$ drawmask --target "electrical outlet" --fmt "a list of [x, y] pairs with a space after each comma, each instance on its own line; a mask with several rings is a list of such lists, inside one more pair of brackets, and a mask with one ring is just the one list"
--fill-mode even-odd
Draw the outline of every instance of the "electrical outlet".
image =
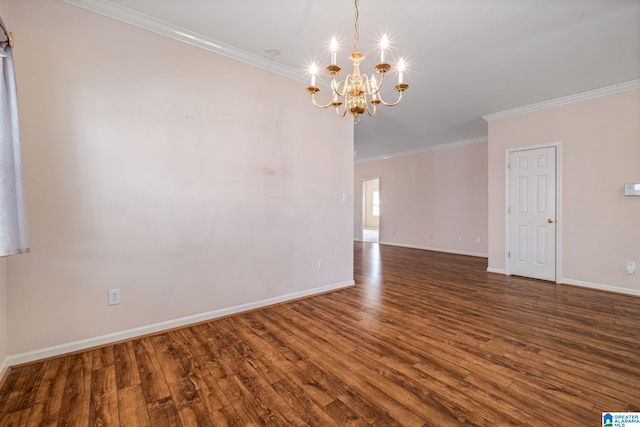
[[632, 275], [635, 273], [636, 269], [636, 265], [635, 261], [627, 261], [626, 264], [627, 273], [631, 275]]
[[324, 259], [320, 258], [319, 260], [318, 258], [318, 270], [323, 270], [325, 266], [325, 262]]
[[119, 288], [117, 289], [112, 289], [108, 291], [108, 305], [115, 305], [120, 304], [120, 290]]

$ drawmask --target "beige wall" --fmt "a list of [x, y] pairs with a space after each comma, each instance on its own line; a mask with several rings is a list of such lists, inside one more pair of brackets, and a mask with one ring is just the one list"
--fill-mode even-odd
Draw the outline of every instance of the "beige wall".
[[365, 207], [364, 212], [364, 227], [368, 229], [378, 229], [380, 221], [379, 220], [379, 216], [373, 216], [373, 194], [375, 191], [379, 191], [379, 180], [374, 179], [365, 181], [364, 182], [365, 187], [364, 192], [364, 203]]
[[[352, 279], [352, 203], [342, 203], [342, 193], [350, 193], [353, 185], [353, 124], [311, 107], [303, 84], [119, 22], [58, 1], [11, 0], [12, 25], [20, 45], [16, 52], [26, 191], [32, 254], [9, 259], [9, 354], [15, 354], [71, 342], [327, 286], [348, 284]], [[122, 304], [107, 307], [107, 291], [120, 287]], [[318, 258], [325, 260], [325, 269], [318, 270]]]
[[9, 0], [0, 0], [0, 15], [7, 26], [8, 24], [9, 26], [9, 16], [8, 18], [9, 10]]
[[411, 155], [357, 164], [355, 168], [355, 182], [356, 202], [354, 220], [354, 237], [358, 239], [361, 226], [361, 179], [380, 177], [380, 189], [382, 201], [380, 224], [380, 242], [458, 253], [463, 253], [486, 256], [487, 248], [487, 143], [477, 143], [468, 145], [447, 148]]
[[[7, 284], [6, 258], [0, 258], [0, 379], [4, 368], [4, 361], [7, 354]], [[0, 0], [0, 15], [7, 26], [10, 24], [8, 15], [9, 11], [9, 4], [8, 0]]]
[[562, 282], [569, 283], [613, 287], [622, 290], [640, 291], [640, 273], [628, 275], [625, 268], [626, 260], [635, 260], [640, 266], [640, 197], [624, 197], [623, 184], [640, 181], [640, 89], [501, 119], [489, 122], [489, 269], [504, 270], [505, 236], [505, 149], [559, 142], [561, 154], [561, 251]]

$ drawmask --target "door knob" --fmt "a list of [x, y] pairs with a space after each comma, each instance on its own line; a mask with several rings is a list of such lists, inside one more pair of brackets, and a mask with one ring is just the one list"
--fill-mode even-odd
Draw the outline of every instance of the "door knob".
[[554, 223], [554, 219], [553, 218], [549, 218], [548, 217], [547, 222], [551, 224], [552, 223]]

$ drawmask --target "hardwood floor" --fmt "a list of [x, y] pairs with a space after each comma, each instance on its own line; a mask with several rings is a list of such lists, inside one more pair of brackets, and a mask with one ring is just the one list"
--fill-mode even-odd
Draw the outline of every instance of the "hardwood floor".
[[33, 426], [66, 425], [160, 426], [259, 425], [449, 426], [457, 425], [598, 426], [603, 411], [640, 411], [640, 299], [527, 279], [486, 273], [486, 259], [355, 242], [355, 287], [269, 308], [12, 369], [0, 391], [0, 425]]

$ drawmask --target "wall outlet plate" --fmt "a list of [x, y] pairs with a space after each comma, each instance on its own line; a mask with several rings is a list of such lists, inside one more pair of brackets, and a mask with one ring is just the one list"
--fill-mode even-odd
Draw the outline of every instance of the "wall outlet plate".
[[112, 289], [108, 291], [108, 305], [115, 305], [120, 304], [120, 290], [119, 288], [117, 289]]
[[632, 275], [635, 273], [636, 269], [636, 265], [635, 261], [627, 261], [626, 264], [627, 273], [631, 275]]

